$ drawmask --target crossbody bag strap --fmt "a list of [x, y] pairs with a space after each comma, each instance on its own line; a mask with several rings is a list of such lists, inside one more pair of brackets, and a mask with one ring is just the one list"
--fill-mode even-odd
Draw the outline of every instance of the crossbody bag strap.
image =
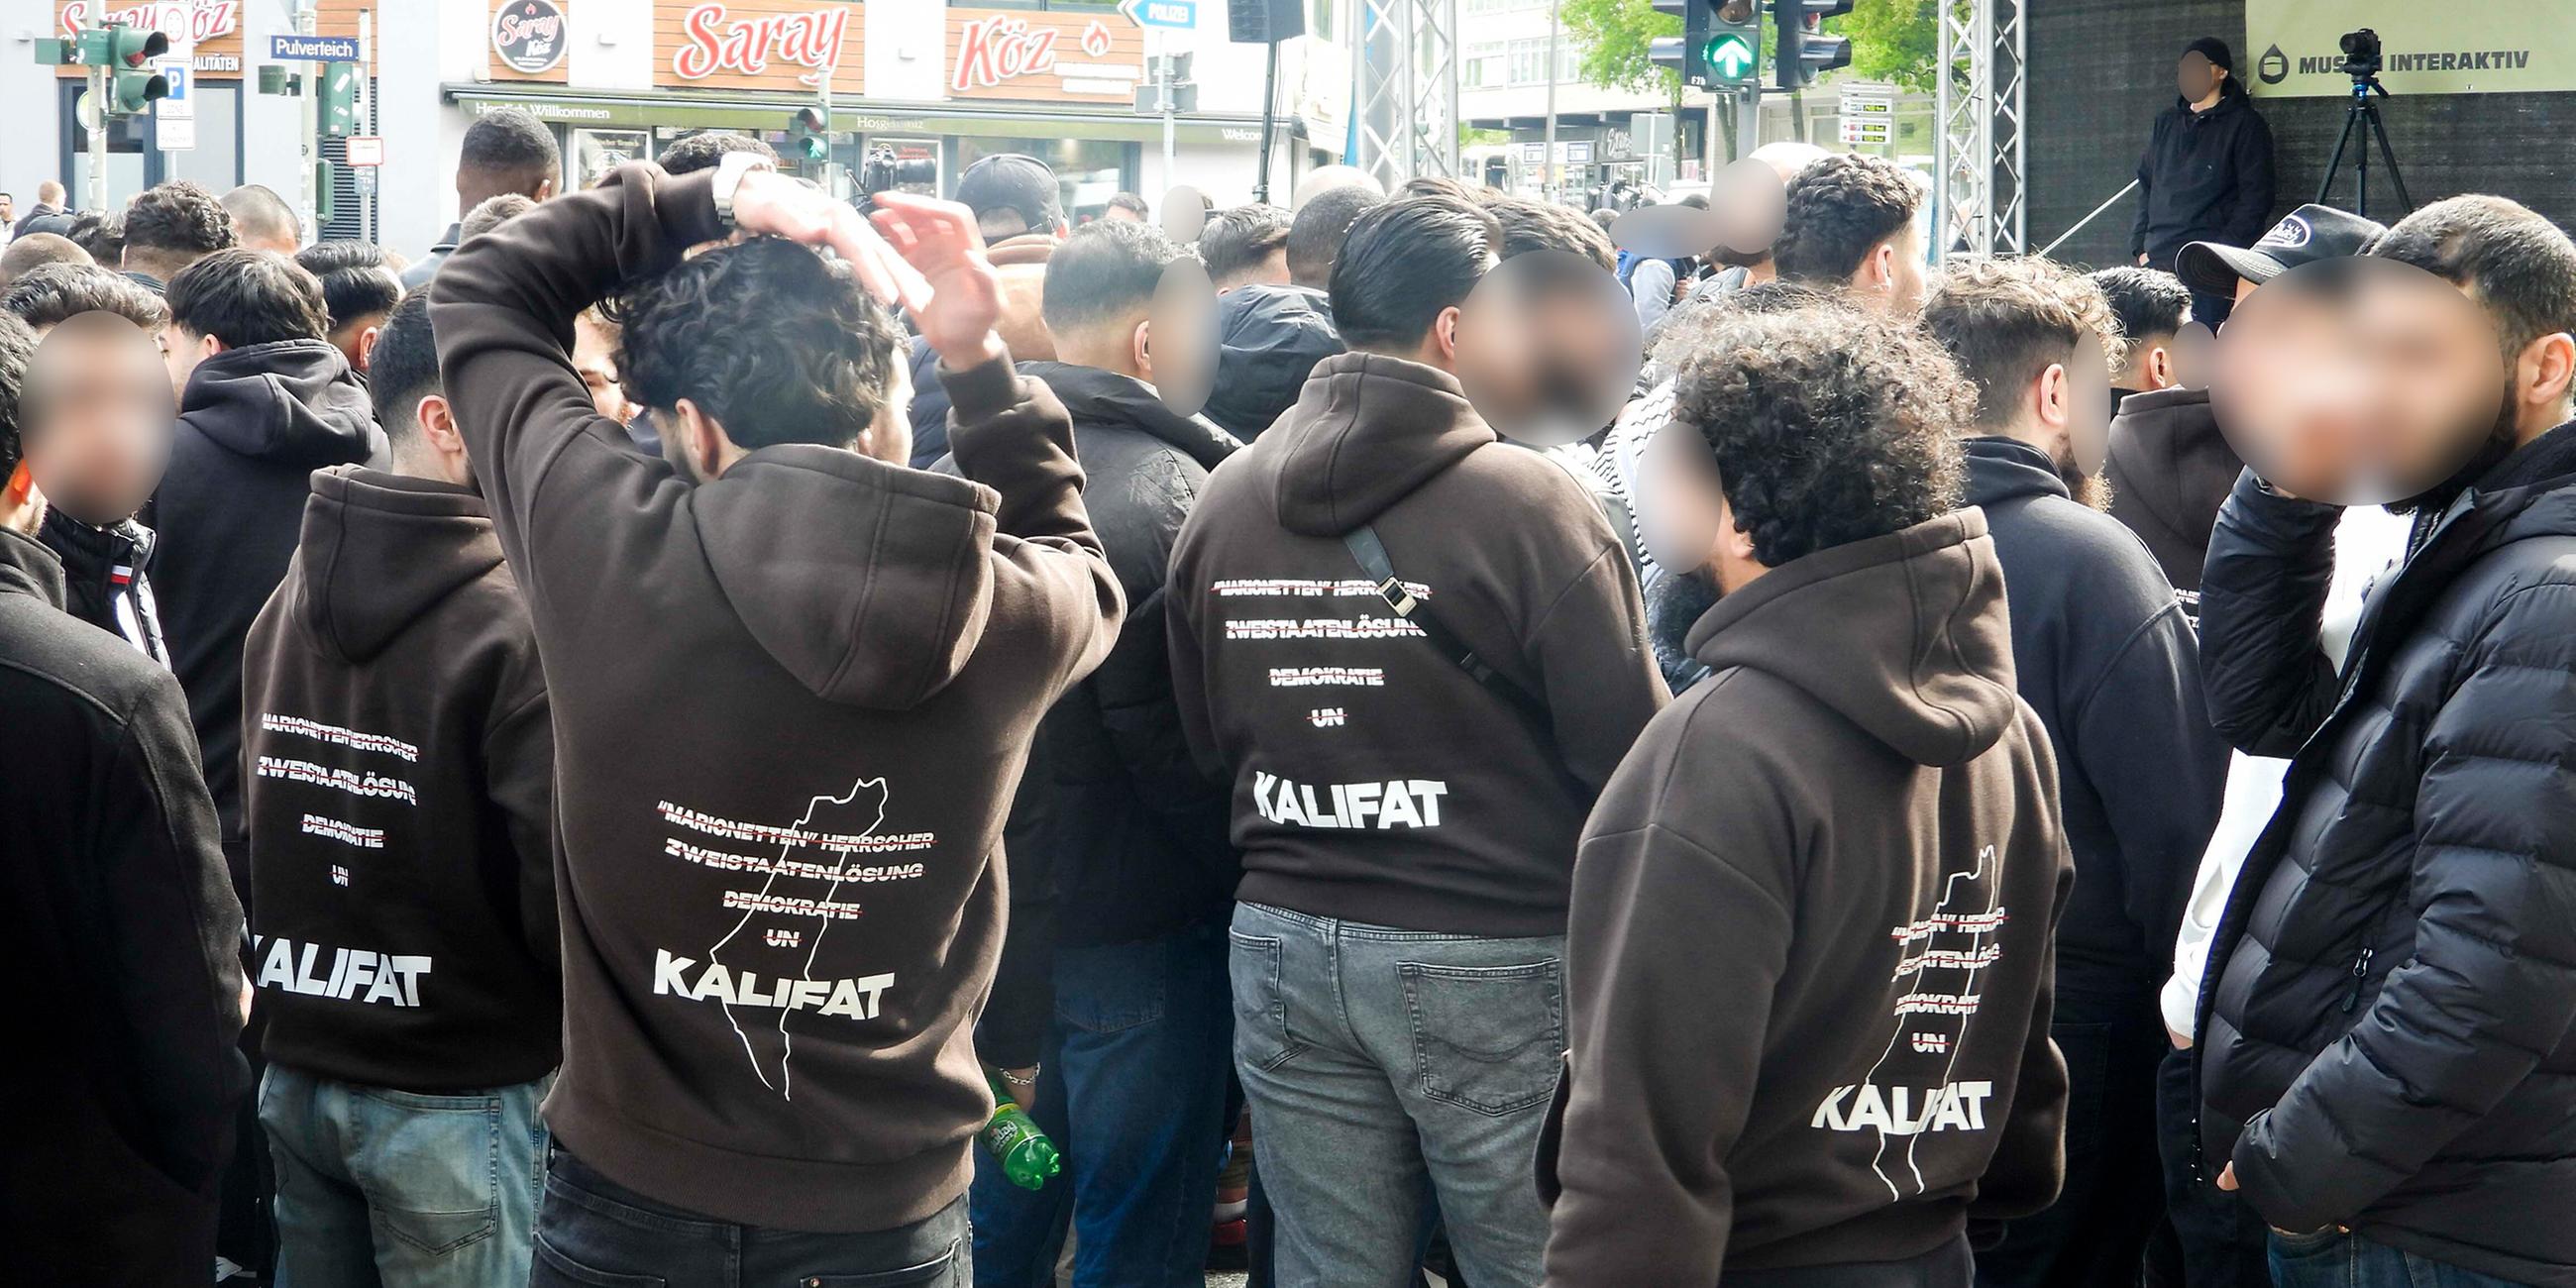
[[1362, 525], [1343, 536], [1344, 543], [1391, 611], [1420, 629], [1430, 644], [1481, 685], [1545, 731], [1553, 726], [1545, 705], [1516, 682], [1494, 669], [1440, 620], [1425, 600], [1412, 594], [1393, 569], [1384, 544], [1372, 525]]

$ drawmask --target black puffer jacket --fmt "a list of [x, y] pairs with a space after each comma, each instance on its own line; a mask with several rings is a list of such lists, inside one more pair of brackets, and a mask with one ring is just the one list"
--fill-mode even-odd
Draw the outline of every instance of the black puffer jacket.
[[2245, 1196], [2271, 1225], [2297, 1231], [2344, 1223], [2373, 1240], [2520, 1283], [2576, 1286], [2576, 432], [2562, 428], [2508, 460], [2420, 532], [2415, 554], [2370, 597], [2340, 678], [2315, 647], [2316, 624], [2331, 572], [2335, 508], [2273, 497], [2246, 476], [2221, 511], [2203, 581], [2203, 655], [2213, 719], [2249, 754], [2295, 754], [2277, 814], [2249, 855], [2214, 940], [2200, 1004], [2203, 1176], [2232, 1161]]
[[1292, 285], [1256, 284], [1236, 288], [1218, 300], [1220, 343], [1216, 380], [1205, 409], [1206, 417], [1248, 443], [1260, 435], [1297, 400], [1316, 363], [1345, 351], [1324, 292]]
[[1130, 607], [1117, 641], [1099, 669], [1061, 698], [1041, 723], [1004, 832], [1012, 886], [1012, 927], [978, 1044], [984, 1057], [1014, 1067], [1034, 1062], [1051, 1005], [1052, 948], [1135, 942], [1229, 915], [1239, 862], [1229, 837], [1231, 801], [1227, 787], [1202, 777], [1190, 758], [1176, 709], [1165, 637], [1165, 582], [1172, 546], [1212, 469], [1242, 445], [1206, 419], [1176, 416], [1139, 381], [1095, 367], [1029, 361], [1018, 370], [1047, 384], [1072, 417], [1090, 517]]

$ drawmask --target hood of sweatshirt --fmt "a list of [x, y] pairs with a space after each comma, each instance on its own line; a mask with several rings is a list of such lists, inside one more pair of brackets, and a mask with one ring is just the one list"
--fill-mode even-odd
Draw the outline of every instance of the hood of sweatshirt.
[[1053, 361], [1034, 361], [1017, 364], [1019, 373], [1045, 383], [1063, 405], [1079, 431], [1098, 425], [1116, 425], [1143, 434], [1185, 455], [1205, 469], [1213, 470], [1243, 444], [1205, 416], [1180, 416], [1164, 404], [1152, 388], [1130, 376], [1100, 368]]
[[484, 577], [504, 559], [483, 499], [475, 491], [447, 483], [381, 472], [356, 465], [316, 471], [302, 519], [295, 578], [288, 583], [288, 613], [321, 652], [345, 663], [364, 663], [379, 654], [406, 629], [457, 589]]
[[1345, 351], [1323, 292], [1291, 285], [1255, 284], [1236, 288], [1218, 301], [1219, 336], [1218, 379], [1204, 412], [1209, 418], [1245, 437], [1259, 436], [1285, 409], [1293, 405], [1318, 362]]
[[2170, 388], [2136, 393], [2122, 400], [2109, 443], [2109, 472], [2113, 477], [2117, 494], [2181, 532], [2207, 522], [2242, 466], [2218, 428], [2207, 389]]
[[1456, 378], [1433, 367], [1381, 354], [1351, 351], [1318, 362], [1293, 406], [1263, 438], [1279, 437], [1284, 451], [1276, 489], [1281, 525], [1300, 535], [1335, 538], [1359, 528], [1479, 447], [1500, 441], [1468, 402]]
[[59, 557], [35, 538], [6, 527], [0, 527], [0, 594], [21, 594], [35, 597], [57, 611], [63, 610], [67, 601], [64, 573]]
[[1983, 507], [2044, 495], [2070, 497], [2069, 490], [2046, 453], [2021, 441], [1998, 436], [1971, 438], [1962, 444], [1966, 467], [1964, 505]]
[[384, 443], [365, 390], [337, 348], [323, 340], [286, 340], [229, 349], [203, 360], [191, 375], [181, 404], [181, 420], [220, 446], [240, 455], [291, 467], [317, 467], [373, 458]]
[[[981, 484], [878, 461], [855, 452], [803, 443], [756, 449], [715, 480], [693, 487], [687, 500], [709, 568], [741, 625], [768, 654], [811, 692], [828, 701], [877, 710], [908, 710], [931, 698], [955, 678], [974, 654], [991, 612], [998, 494]], [[853, 549], [871, 552], [860, 574], [849, 573]]]
[[1785, 564], [1724, 597], [1691, 629], [1687, 643], [1694, 655], [1717, 672], [1739, 667], [1767, 673], [1799, 689], [1916, 764], [1959, 766], [1992, 747], [2016, 720], [2017, 700], [2003, 578], [1983, 512], [1972, 507], [1888, 535], [1834, 547]]

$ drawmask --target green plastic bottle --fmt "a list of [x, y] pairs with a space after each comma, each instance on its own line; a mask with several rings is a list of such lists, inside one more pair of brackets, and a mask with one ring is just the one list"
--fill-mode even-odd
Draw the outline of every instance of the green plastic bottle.
[[984, 1146], [1002, 1166], [1010, 1181], [1023, 1188], [1036, 1190], [1062, 1171], [1061, 1157], [1055, 1145], [1011, 1095], [999, 1078], [988, 1071], [988, 1081], [997, 1105], [981, 1134]]

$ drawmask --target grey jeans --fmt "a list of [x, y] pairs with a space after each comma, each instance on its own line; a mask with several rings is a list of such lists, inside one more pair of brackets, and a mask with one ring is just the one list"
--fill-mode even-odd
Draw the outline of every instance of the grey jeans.
[[1540, 1284], [1547, 1222], [1533, 1182], [1533, 1151], [1565, 1048], [1561, 936], [1491, 939], [1371, 926], [1247, 903], [1237, 907], [1230, 937], [1230, 971], [1236, 1021], [1235, 1058], [1253, 1115], [1256, 1166], [1276, 1216], [1276, 1276], [1280, 1288], [1402, 1288], [1412, 1282], [1425, 1193], [1437, 1200], [1461, 1273], [1477, 1288], [1518, 1288]]

